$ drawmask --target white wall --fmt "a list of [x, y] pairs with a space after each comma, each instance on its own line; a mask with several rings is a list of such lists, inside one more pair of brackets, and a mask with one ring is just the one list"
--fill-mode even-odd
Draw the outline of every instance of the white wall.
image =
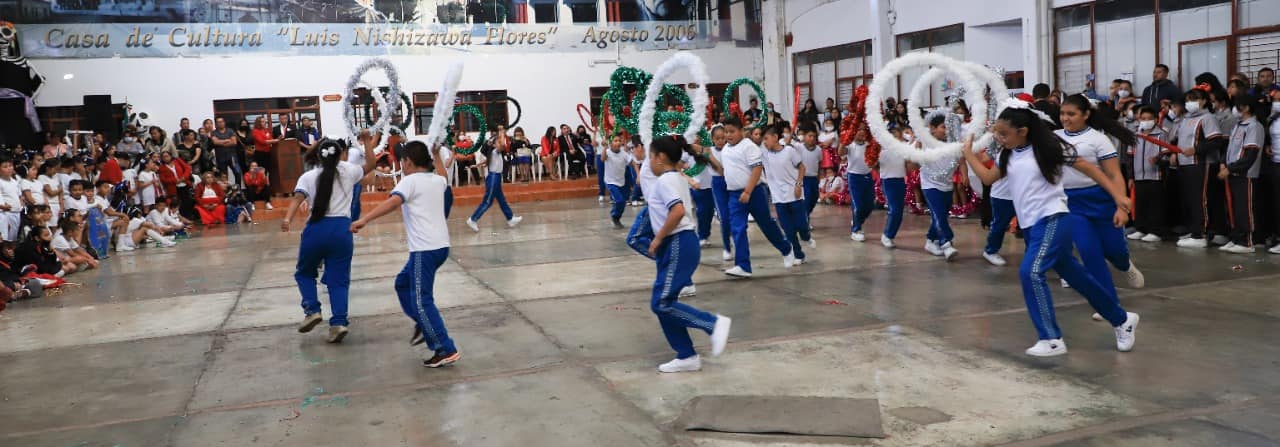
[[[364, 57], [354, 56], [269, 57], [247, 55], [230, 58], [43, 59], [30, 62], [49, 79], [36, 98], [37, 106], [81, 105], [84, 95], [111, 94], [114, 102], [130, 102], [136, 110], [149, 112], [152, 122], [167, 130], [176, 129], [180, 117], [191, 117], [195, 127], [202, 118], [212, 117], [214, 99], [341, 95], [347, 79]], [[445, 66], [461, 58], [466, 64], [460, 90], [505, 90], [522, 104], [523, 116], [519, 125], [534, 135], [547, 126], [565, 123], [575, 127], [580, 123], [575, 106], [589, 103], [589, 87], [609, 86], [609, 77], [617, 65], [603, 63], [590, 68], [589, 60], [620, 59], [620, 63], [652, 71], [673, 53], [662, 52], [597, 53], [459, 54], [450, 57], [392, 56], [402, 88], [406, 93], [439, 91]], [[745, 75], [760, 79], [760, 48], [736, 48], [733, 43], [722, 43], [718, 48], [693, 51], [704, 59], [714, 82], [727, 82]], [[345, 135], [342, 102], [321, 102], [322, 132], [333, 135]], [[385, 85], [385, 76], [371, 73], [364, 78], [374, 85]], [[675, 81], [688, 83], [690, 79], [681, 72]], [[74, 74], [73, 79], [63, 80], [64, 74]], [[515, 108], [510, 109], [510, 118], [515, 119]]]

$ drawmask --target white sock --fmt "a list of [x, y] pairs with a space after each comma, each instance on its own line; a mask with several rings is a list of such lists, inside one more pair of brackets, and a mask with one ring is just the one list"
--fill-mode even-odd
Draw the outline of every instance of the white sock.
[[148, 229], [146, 232], [147, 235], [158, 242], [163, 243], [166, 239], [163, 235], [156, 231]]
[[55, 277], [61, 278], [65, 276], [66, 274], [65, 270], [59, 270], [55, 275]]

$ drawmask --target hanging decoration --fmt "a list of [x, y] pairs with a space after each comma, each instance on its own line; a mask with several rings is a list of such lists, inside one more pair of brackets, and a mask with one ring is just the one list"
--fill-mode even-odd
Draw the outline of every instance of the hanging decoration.
[[[852, 143], [858, 130], [865, 129], [867, 125], [866, 116], [866, 99], [870, 90], [865, 84], [856, 88], [847, 109], [851, 112], [842, 119], [839, 129], [840, 143], [842, 147]], [[869, 134], [864, 160], [868, 166], [874, 166], [879, 162], [881, 147], [876, 138]]]
[[[723, 99], [722, 109], [726, 110], [730, 110], [731, 103], [740, 110], [740, 106], [736, 100], [736, 93], [739, 87], [745, 84], [749, 86], [754, 90], [759, 101], [765, 105], [763, 113], [766, 117], [774, 111], [769, 107], [763, 90], [759, 84], [749, 78], [740, 78], [734, 80], [726, 87]], [[744, 128], [751, 129], [757, 128], [763, 126], [766, 120], [762, 119], [747, 127], [744, 121]], [[741, 111], [737, 115], [741, 117]]]
[[[640, 135], [638, 111], [643, 107], [654, 76], [642, 70], [632, 67], [618, 67], [611, 76], [610, 87], [602, 97], [601, 112], [595, 122], [597, 131], [603, 140], [619, 134], [632, 135]], [[706, 106], [695, 106], [684, 86], [671, 84], [662, 84], [660, 93], [656, 95], [658, 100], [675, 100], [676, 104], [666, 104], [675, 107], [676, 112], [663, 112], [655, 117], [654, 128], [649, 130], [664, 134], [674, 133], [676, 128], [685, 127], [693, 121], [691, 110], [707, 110], [711, 107], [709, 97]], [[698, 125], [704, 129], [697, 134], [696, 140], [691, 138], [689, 142], [698, 142], [704, 145], [710, 145], [710, 135], [703, 125]], [[634, 92], [628, 95], [625, 88], [629, 84], [634, 86]], [[700, 122], [706, 122], [705, 111]], [[699, 88], [706, 89], [700, 83]], [[657, 105], [655, 100], [655, 114]]]
[[516, 111], [516, 117], [513, 121], [506, 123], [505, 128], [508, 129], [512, 129], [517, 126], [520, 121], [522, 117], [522, 108], [519, 102], [514, 98], [508, 96], [505, 97], [505, 101], [509, 102], [515, 107]]
[[458, 114], [466, 113], [474, 117], [478, 125], [478, 130], [479, 135], [474, 144], [469, 148], [459, 148], [455, 146], [453, 132], [446, 130], [446, 144], [454, 148], [454, 152], [461, 155], [468, 155], [477, 152], [486, 141], [488, 129], [486, 119], [478, 108], [471, 105], [464, 105], [456, 106], [454, 113], [449, 122], [451, 128], [456, 122], [456, 118]]
[[[597, 121], [591, 114], [590, 109], [587, 105], [579, 103], [577, 106], [577, 113], [584, 127], [586, 127], [588, 131], [594, 134], [597, 133]], [[589, 121], [586, 117], [592, 117]], [[583, 114], [584, 110], [586, 113], [585, 117]]]

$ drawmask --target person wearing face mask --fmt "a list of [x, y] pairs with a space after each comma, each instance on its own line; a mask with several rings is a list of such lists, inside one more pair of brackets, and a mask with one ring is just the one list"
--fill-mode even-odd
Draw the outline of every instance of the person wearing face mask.
[[136, 130], [131, 127], [125, 130], [123, 139], [117, 145], [117, 153], [127, 154], [135, 157], [141, 155], [145, 150], [144, 146], [137, 138]]
[[1260, 172], [1260, 153], [1264, 144], [1266, 132], [1264, 128], [1253, 115], [1251, 109], [1256, 100], [1246, 94], [1242, 94], [1233, 99], [1232, 112], [1238, 119], [1238, 123], [1231, 131], [1224, 161], [1216, 176], [1226, 184], [1227, 202], [1231, 224], [1230, 242], [1219, 248], [1223, 251], [1239, 254], [1250, 254], [1255, 252], [1254, 239], [1253, 191]]
[[1117, 79], [1112, 82], [1115, 87], [1115, 91], [1111, 100], [1117, 111], [1122, 111], [1131, 105], [1136, 106], [1139, 99], [1132, 94], [1132, 82], [1122, 79]]
[[1131, 169], [1134, 181], [1135, 209], [1134, 232], [1126, 236], [1130, 240], [1140, 240], [1144, 242], [1160, 242], [1168, 232], [1165, 222], [1165, 171], [1170, 150], [1165, 148], [1170, 136], [1156, 124], [1158, 112], [1149, 106], [1140, 106], [1136, 123], [1136, 144], [1130, 147]]
[[1209, 99], [1205, 91], [1192, 89], [1185, 94], [1184, 114], [1178, 119], [1177, 127], [1170, 142], [1176, 145], [1183, 151], [1177, 155], [1180, 200], [1185, 208], [1188, 236], [1178, 241], [1178, 246], [1186, 248], [1205, 248], [1209, 244], [1205, 236], [1209, 229], [1206, 214], [1208, 210], [1206, 199], [1210, 183], [1208, 177], [1217, 171], [1216, 167], [1221, 151], [1226, 145], [1226, 137], [1219, 127], [1219, 122], [1209, 111], [1206, 105]]

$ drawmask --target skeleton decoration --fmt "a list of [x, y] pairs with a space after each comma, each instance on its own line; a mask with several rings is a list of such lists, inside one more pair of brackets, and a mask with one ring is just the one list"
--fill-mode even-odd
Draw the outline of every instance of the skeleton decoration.
[[25, 103], [26, 116], [31, 123], [32, 128], [36, 131], [40, 130], [39, 120], [32, 99], [44, 82], [44, 78], [31, 66], [21, 52], [17, 30], [14, 24], [4, 21], [0, 21], [0, 98], [22, 98]]

